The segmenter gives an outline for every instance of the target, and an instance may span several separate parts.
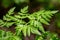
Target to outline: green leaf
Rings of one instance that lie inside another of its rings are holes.
[[[28,26],[27,31],[28,36],[30,36],[31,28],[29,27]]]
[[[40,18],[40,22],[44,24],[49,25],[49,23],[45,20],[42,18]]]
[[[4,24],[3,20],[0,20],[0,27],[3,23]]]
[[[34,34],[42,35],[41,34],[38,30],[38,29],[31,27],[31,32]]]
[[[47,17],[50,18],[51,18],[51,16],[46,14]]]
[[[5,26],[8,27],[12,26],[14,23],[15,22],[7,22]]]
[[[41,23],[38,24],[39,28],[38,28],[41,32],[45,33],[45,31]]]
[[[16,30],[16,35],[19,35],[21,33],[22,29],[22,27],[17,27],[15,28]]]
[[[38,28],[40,31],[44,33],[45,32],[43,27],[41,23],[37,21],[34,21],[34,27]]]
[[[15,7],[14,7],[12,8],[8,11],[8,13],[9,15],[13,14],[15,9]]]
[[[11,19],[5,16],[3,16],[3,20],[10,21],[11,21]]]
[[[52,14],[54,14],[58,12],[58,10],[54,11],[51,11]]]
[[[49,22],[50,20],[47,16],[43,15],[42,16],[45,20]]]
[[[22,13],[27,13],[28,11],[28,6],[27,6],[22,9],[21,10]]]
[[[22,30],[23,33],[26,38],[27,31],[27,27],[25,25]]]

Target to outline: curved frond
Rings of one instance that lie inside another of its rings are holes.
[[[16,29],[16,35],[19,35],[20,33],[23,33],[24,36],[26,36],[26,35],[30,36],[31,33],[33,33],[33,34],[38,34],[38,35],[41,35],[41,32],[43,33],[45,33],[45,31],[43,27],[42,24],[46,24],[46,25],[49,25],[50,18],[57,12],[59,11],[50,11],[50,10],[40,10],[31,14],[28,13],[28,6],[27,6],[21,9],[20,12],[18,12],[17,14],[14,14],[14,9],[15,9],[15,7],[11,8],[5,16],[3,16],[3,20],[0,20],[0,26],[3,26],[3,27],[9,27],[12,26],[13,24],[16,25],[16,28],[15,29]],[[29,19],[29,21],[27,22],[25,20]],[[26,19],[26,18],[28,18]],[[40,31],[42,31],[40,32]],[[25,20],[24,20],[25,19]]]

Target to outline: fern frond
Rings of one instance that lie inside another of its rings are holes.
[[[50,24],[46,21],[50,21],[49,18],[51,18],[55,11],[48,11],[42,10],[37,12],[36,12],[32,14],[32,15],[28,17],[29,19],[34,20],[32,19],[36,20],[40,21],[40,22],[45,24],[48,25]],[[57,12],[57,11],[56,10],[56,12]]]
[[[49,25],[48,21],[49,22],[51,17],[52,17],[55,12],[56,11],[51,11],[39,10],[41,11],[36,12],[29,16],[28,17],[30,20],[30,25],[34,25],[33,26],[38,28],[38,29],[44,33],[44,27],[43,29],[42,23],[48,25]],[[56,12],[58,12],[57,10]]]
[[[17,36],[13,35],[14,34],[10,32],[6,32],[2,30],[0,30],[0,40],[23,40]]]
[[[27,13],[28,11],[28,6],[27,6],[22,9],[21,10],[22,13]]]
[[[12,15],[14,13],[15,7],[11,8],[8,12],[8,15]]]
[[[28,13],[28,6],[25,7],[20,10],[21,11],[16,14],[14,14],[14,11],[15,7],[14,7],[8,11],[8,12],[4,17],[3,15],[3,20],[0,20],[0,26],[4,26],[9,27],[13,25],[14,23],[16,26],[15,30],[16,28],[16,35],[18,35],[22,32],[25,37],[27,35],[30,36],[30,33],[41,35],[42,34],[38,31],[44,32],[42,33],[45,33],[45,31],[42,25],[42,23],[48,25],[49,25],[50,18],[54,15],[52,14],[54,14],[59,11],[53,11],[47,10],[49,11],[45,10],[40,10],[31,14]],[[27,22],[23,19],[28,18],[30,20]],[[13,14],[13,15],[12,16],[12,14]]]
[[[45,33],[39,36],[36,36],[35,40],[60,40],[57,35],[58,34],[47,32],[45,32]]]
[[[20,32],[23,32],[24,36],[28,35],[29,36],[30,36],[30,32],[34,34],[36,34],[40,35],[40,31],[39,33],[38,29],[35,28],[27,25],[28,26],[22,25],[20,25],[15,28],[17,32],[17,34],[18,36]]]
[[[18,15],[13,15],[13,16],[11,15],[15,13],[14,12],[15,7],[11,8],[5,16],[3,16],[3,20],[0,20],[1,22],[0,26],[8,26],[8,27],[14,25],[12,24],[22,23],[26,23],[20,19],[27,18],[25,16],[28,14],[24,15],[24,11],[26,14],[28,7],[29,6],[25,7],[22,9],[21,10],[22,13],[18,12]],[[4,23],[4,21],[5,21],[5,22]],[[12,21],[13,21],[13,22],[12,23]],[[6,24],[7,24],[8,25],[6,25]]]

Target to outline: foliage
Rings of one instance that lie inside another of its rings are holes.
[[[22,39],[10,32],[6,32],[2,30],[0,30],[0,40],[22,40]]]
[[[25,4],[26,3],[29,4],[29,6],[33,5],[33,4],[39,4],[40,3],[40,5],[39,6],[41,6],[42,8],[44,8],[44,9],[48,9],[48,10],[39,10],[39,11],[32,13],[31,14],[28,12],[29,10],[28,10],[28,6],[25,7],[23,8],[17,13],[14,10],[15,10],[15,7],[11,8],[6,15],[3,16],[3,19],[0,19],[0,27],[6,27],[9,28],[9,27],[12,27],[12,25],[15,25],[15,30],[16,32],[14,34],[10,32],[5,32],[5,31],[0,30],[0,32],[1,34],[0,34],[0,40],[22,40],[22,35],[24,35],[26,37],[28,35],[30,37],[30,35],[31,33],[36,34],[36,39],[35,40],[60,40],[60,39],[58,39],[57,35],[52,33],[53,33],[47,32],[44,30],[44,28],[43,28],[43,24],[45,24],[45,25],[49,25],[50,19],[55,13],[57,13],[58,11],[51,11],[52,9],[55,10],[55,9],[59,9],[55,7],[58,7],[60,5],[60,0],[33,0],[31,1],[31,0],[0,0],[1,3],[0,3],[2,7],[9,8],[11,6],[12,7],[12,6],[16,6],[18,5],[21,6],[21,4]],[[60,14],[58,14],[56,15],[56,22],[55,23],[60,28]],[[32,3],[30,4],[30,2]],[[35,6],[34,6],[35,7]],[[33,8],[32,9],[33,9]],[[49,9],[50,9],[50,10]]]
[[[44,33],[40,36],[36,36],[36,39],[34,40],[60,40],[57,35],[57,34],[49,32],[46,32]]]
[[[16,36],[19,36],[22,32],[23,34],[26,37],[26,35],[30,36],[31,33],[33,33],[33,34],[41,35],[41,32],[43,33],[45,33],[45,31],[43,27],[42,24],[46,24],[46,25],[49,25],[49,23],[48,23],[50,21],[50,19],[53,15],[54,14],[59,11],[50,11],[50,10],[48,11],[48,10],[40,10],[31,14],[28,13],[28,6],[25,7],[23,9],[20,10],[20,12],[17,13],[14,13],[14,9],[15,9],[15,7],[11,8],[6,15],[3,16],[3,20],[0,19],[0,25],[1,27],[9,27],[12,26],[13,24],[16,25],[15,29],[16,29],[16,31],[15,34]],[[26,19],[27,18],[29,20],[27,23],[24,19]],[[40,32],[40,31],[42,31]],[[12,38],[13,39],[13,38]]]

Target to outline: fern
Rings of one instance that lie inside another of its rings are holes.
[[[41,35],[39,36],[36,36],[35,40],[60,40],[57,35],[57,34],[49,32],[46,32]]]
[[[54,14],[59,11],[50,11],[50,10],[48,11],[44,10],[40,10],[31,14],[28,13],[28,6],[24,7],[24,8],[20,10],[21,11],[16,14],[14,14],[14,11],[15,7],[14,7],[8,11],[8,12],[4,17],[3,15],[3,20],[0,20],[0,26],[7,27],[9,27],[13,25],[14,23],[16,25],[15,30],[16,28],[16,33],[14,34],[18,35],[22,32],[25,37],[27,35],[30,36],[30,33],[41,35],[42,34],[38,31],[44,32],[42,33],[45,33],[44,29],[42,25],[42,23],[48,25],[50,24],[48,23],[50,20],[50,19],[53,15]],[[28,22],[24,22],[26,21],[22,19],[24,19],[27,18],[30,20]]]
[[[2,30],[0,30],[0,40],[22,40],[22,39],[10,32],[6,32]]]

